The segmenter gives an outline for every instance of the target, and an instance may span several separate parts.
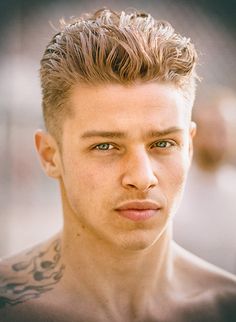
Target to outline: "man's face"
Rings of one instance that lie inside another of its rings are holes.
[[[71,105],[74,110],[74,116],[65,120],[63,130],[61,159],[63,166],[61,177],[62,188],[65,192],[64,201],[67,205],[68,210],[76,219],[85,232],[101,240],[129,249],[142,249],[151,245],[159,238],[166,227],[179,202],[191,157],[191,138],[194,132],[193,126],[190,122],[190,113],[182,94],[173,86],[154,83],[129,86],[116,85],[90,86],[79,86],[74,89],[71,98]]]

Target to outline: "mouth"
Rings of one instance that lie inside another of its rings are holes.
[[[131,202],[126,202],[121,205],[117,208],[115,209],[121,217],[123,217],[133,221],[144,221],[149,219],[157,215],[161,207],[156,202],[150,201],[129,201]]]

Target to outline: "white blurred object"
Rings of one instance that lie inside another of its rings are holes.
[[[174,238],[180,245],[212,263],[235,274],[236,272],[236,208],[235,204],[236,200],[236,170],[233,166],[227,165],[222,165],[216,173],[203,171],[195,166],[192,167],[187,183],[184,197],[181,206],[175,219],[174,228]]]

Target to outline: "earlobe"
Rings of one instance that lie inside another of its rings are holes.
[[[43,168],[43,169],[48,176],[55,178],[59,178],[61,175],[60,156],[58,147],[56,142],[54,138],[48,133],[41,130],[37,130],[35,134],[35,143],[36,149],[40,159],[41,164]]]

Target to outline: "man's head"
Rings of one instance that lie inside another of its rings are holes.
[[[155,81],[174,84],[182,90],[191,107],[194,98],[196,73],[195,72],[195,65],[197,57],[194,47],[188,39],[176,33],[168,22],[158,21],[148,14],[135,12],[131,13],[116,13],[106,9],[102,9],[93,14],[76,19],[72,23],[63,25],[61,32],[55,35],[47,47],[41,62],[41,77],[43,93],[43,111],[47,130],[56,138],[59,144],[62,131],[62,124],[65,118],[73,114],[69,100],[72,87],[80,83],[94,85],[111,83],[127,85],[143,82]]]
[[[45,121],[49,133],[36,133],[36,145],[45,171],[49,176],[60,179],[65,219],[65,230],[70,235],[91,236],[97,240],[111,243],[127,249],[143,249],[153,244],[162,234],[176,210],[181,197],[192,154],[192,138],[196,130],[190,118],[194,95],[196,52],[188,40],[176,34],[168,23],[158,22],[146,14],[116,14],[106,10],[97,12],[94,16],[79,20],[64,28],[62,32],[53,38],[44,55],[41,68]]]

